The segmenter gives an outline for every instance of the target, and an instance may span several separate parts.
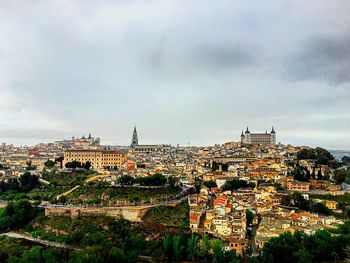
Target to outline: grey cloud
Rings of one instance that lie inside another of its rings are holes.
[[[220,47],[215,46],[213,47],[200,47],[193,51],[193,57],[196,62],[196,66],[210,68],[214,68],[219,70],[225,68],[239,68],[244,67],[251,66],[255,64],[254,57],[253,55],[243,48],[237,47],[226,47],[228,46]]]
[[[285,76],[292,81],[317,80],[325,81],[331,84],[340,84],[346,82],[350,82],[350,35],[339,38],[325,37],[315,37],[302,42],[302,47],[299,49],[287,59],[285,71]]]

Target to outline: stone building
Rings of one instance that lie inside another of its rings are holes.
[[[268,132],[266,130],[265,133],[250,133],[248,126],[244,134],[242,130],[241,139],[241,144],[256,144],[269,145],[276,144],[276,133],[273,126],[270,133],[266,133]]]

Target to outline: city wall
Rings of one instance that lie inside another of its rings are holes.
[[[148,206],[138,206],[130,207],[132,206],[124,207],[94,207],[90,208],[86,207],[77,208],[61,207],[49,207],[45,208],[45,216],[51,217],[58,216],[62,216],[69,217],[73,219],[76,219],[80,217],[89,216],[107,216],[117,218],[122,218],[129,221],[134,222],[141,222],[143,217],[151,207],[158,206],[160,205],[150,205]],[[175,206],[176,203],[172,204],[163,204],[163,206]]]

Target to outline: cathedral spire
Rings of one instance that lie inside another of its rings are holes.
[[[136,125],[134,125],[134,128],[132,138],[131,147],[138,145],[138,137],[136,127]]]

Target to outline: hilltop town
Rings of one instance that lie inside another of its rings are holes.
[[[153,226],[152,230],[148,230],[148,238],[158,240],[167,237],[153,227],[177,228],[184,227],[189,232],[199,236],[206,236],[222,242],[223,251],[231,251],[241,258],[261,256],[265,244],[284,233],[301,233],[312,235],[323,229],[336,229],[345,223],[350,214],[350,177],[347,163],[335,159],[326,149],[301,146],[284,145],[276,142],[277,135],[273,126],[270,133],[251,133],[248,128],[241,135],[240,140],[207,147],[159,145],[140,145],[135,126],[130,146],[117,146],[101,145],[101,140],[90,135],[31,146],[16,147],[12,145],[2,144],[0,148],[0,197],[5,207],[11,200],[27,199],[35,207],[45,210],[45,216],[52,219],[65,217],[73,221],[81,218],[94,216],[111,217]],[[45,240],[45,235],[69,235],[59,226],[47,227],[41,238]]]

